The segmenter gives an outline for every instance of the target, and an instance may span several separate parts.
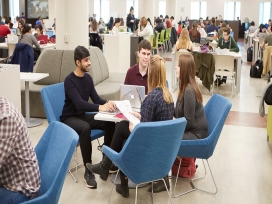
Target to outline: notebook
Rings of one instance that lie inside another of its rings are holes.
[[[145,88],[144,86],[126,85],[121,85],[120,88],[120,100],[129,100],[130,103],[133,110],[134,109],[136,111],[140,111],[141,105],[145,97]]]

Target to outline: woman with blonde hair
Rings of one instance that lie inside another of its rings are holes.
[[[136,117],[142,122],[152,122],[159,121],[172,120],[174,112],[174,105],[172,97],[169,91],[166,86],[166,70],[163,58],[157,55],[153,55],[150,60],[150,64],[148,68],[148,94],[141,105],[141,109],[140,113],[133,112],[132,114]],[[117,123],[114,135],[110,147],[117,152],[121,151],[124,144],[135,126],[127,121],[122,121]],[[107,180],[112,162],[108,157],[104,156],[103,160],[99,163],[94,165],[90,164],[86,165],[89,170],[96,174],[99,174],[101,179],[105,181]],[[116,184],[116,191],[124,197],[126,198],[129,197],[128,178],[120,171],[121,184]],[[166,182],[169,188],[169,181],[167,177]],[[155,187],[154,190],[155,193]]]
[[[176,68],[176,76],[179,80],[179,91],[175,109],[175,115],[174,113],[175,118],[186,117],[187,123],[183,137],[183,140],[189,140],[202,139],[208,137],[208,125],[204,111],[203,104],[203,98],[200,90],[196,82],[195,77],[196,72],[194,59],[192,55],[181,54],[179,57],[178,64]]]
[[[142,37],[146,40],[150,41],[151,34],[152,36],[153,34],[153,29],[149,22],[148,21],[145,17],[142,17],[139,23],[140,26],[143,27],[142,31],[137,30],[136,33],[138,36]]]
[[[175,50],[175,52],[179,51],[179,49],[187,49],[187,50],[192,52],[193,50],[193,46],[189,36],[189,33],[187,29],[182,29],[180,36],[176,43]]]

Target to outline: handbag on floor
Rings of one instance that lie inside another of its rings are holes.
[[[178,177],[187,178],[193,177],[196,171],[197,166],[195,164],[195,158],[190,158],[182,157],[181,160],[182,159],[179,173]],[[180,162],[180,159],[177,158],[176,158],[172,167],[172,173],[173,175],[177,175],[178,170]]]

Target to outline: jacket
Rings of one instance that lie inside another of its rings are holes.
[[[263,54],[264,52],[263,59],[263,70],[262,75],[266,75],[270,70],[271,62],[272,46],[267,46],[264,51]]]
[[[171,38],[170,39],[172,47],[174,46],[178,38],[177,37],[177,32],[175,28],[176,27],[172,27],[171,32]]]
[[[264,101],[264,97],[267,90],[272,84],[272,82],[269,82],[266,86],[264,90],[263,91],[260,101],[259,106],[259,115],[262,117],[266,116],[265,115]]]
[[[30,45],[21,43],[17,43],[11,59],[11,64],[20,64],[20,72],[33,72],[34,60],[34,54],[33,49]]]
[[[215,63],[213,55],[209,53],[203,53],[195,52],[197,53],[193,53],[193,55],[196,67],[196,76],[199,77],[202,82],[202,83],[210,92],[210,85],[214,84],[213,83],[213,77],[215,70]]]

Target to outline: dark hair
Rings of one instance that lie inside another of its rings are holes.
[[[10,22],[10,21],[7,17],[5,20],[5,24],[9,24]]]
[[[167,15],[166,14],[165,19],[169,19],[169,16]]]
[[[26,24],[25,23],[22,27],[22,35],[23,35],[27,33],[31,30],[31,27]]]
[[[85,58],[90,56],[90,54],[88,50],[88,49],[83,46],[77,46],[74,51],[74,60],[76,65],[77,65],[76,62],[78,60],[80,61]]]
[[[199,19],[199,22],[201,18],[203,21],[203,18],[201,16]]]
[[[90,17],[89,20],[89,22],[92,22],[93,21],[93,17]]]
[[[130,8],[130,12],[135,9],[131,6]]]
[[[147,20],[150,24],[152,27],[153,28],[152,22],[151,22],[150,18],[147,18]]]
[[[116,18],[114,23],[114,27],[116,23],[120,23],[121,22],[120,18]]]
[[[251,26],[255,26],[255,22],[253,20],[250,24]]]
[[[114,22],[113,17],[110,17],[110,22],[113,23]]]
[[[20,19],[18,22],[18,28],[19,26],[19,22],[23,27],[24,25],[24,20]]]
[[[35,30],[39,28],[39,29],[41,32],[42,35],[43,33],[43,28],[41,24],[37,25],[36,24]]]
[[[225,21],[225,24],[228,25],[229,24],[228,21]]]
[[[211,20],[211,22],[214,26],[215,24],[215,20],[214,16]]]
[[[163,15],[161,15],[159,16],[163,18]]]
[[[174,20],[174,17],[172,16],[169,18]]]
[[[149,41],[144,39],[144,40],[141,41],[138,46],[138,50],[140,53],[141,49],[143,49],[151,50],[151,45]]]
[[[259,32],[262,32],[262,29],[267,27],[263,24],[261,24],[259,28],[260,28]]]

